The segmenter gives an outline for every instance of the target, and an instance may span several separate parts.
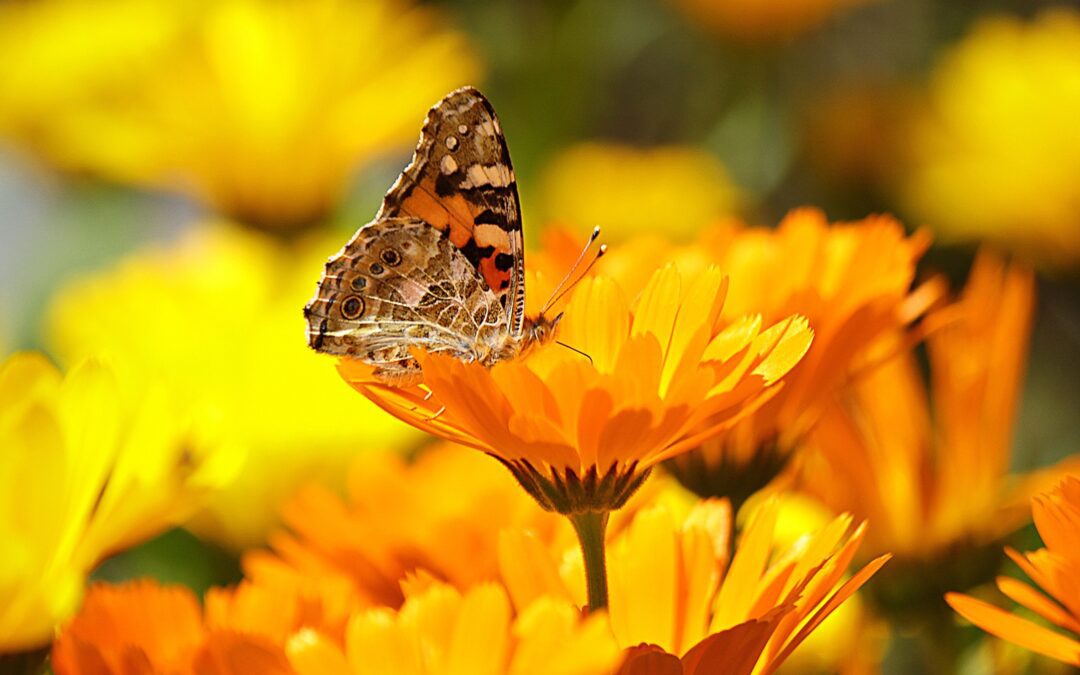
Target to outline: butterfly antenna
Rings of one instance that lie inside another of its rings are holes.
[[[550,298],[545,304],[540,313],[544,314],[568,291],[574,287],[588,272],[596,262],[606,251],[606,245],[601,245],[597,254],[589,263],[582,274],[572,283],[568,283],[582,263],[587,253],[600,234],[600,227],[596,225],[586,244],[567,273],[553,291]]]
[[[594,364],[592,357],[587,353],[561,341],[556,340],[555,343],[572,351],[585,357],[589,361],[590,365]]]

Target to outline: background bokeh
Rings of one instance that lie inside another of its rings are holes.
[[[518,174],[528,241],[557,224],[585,233],[600,224],[610,244],[644,231],[684,240],[725,217],[774,226],[790,208],[814,204],[836,221],[892,212],[910,229],[929,228],[936,242],[920,265],[962,282],[978,245],[986,243],[1036,266],[1039,302],[1014,452],[1016,470],[1042,467],[1080,450],[1080,22],[1076,3],[1032,0],[469,0],[222,0],[0,0],[0,353],[39,348],[64,365],[88,352],[112,354],[128,379],[166,379],[184,396],[176,411],[247,458],[240,480],[185,530],[177,530],[106,563],[98,574],[113,579],[149,573],[201,589],[237,578],[236,551],[264,540],[284,499],[305,479],[338,480],[348,459],[367,448],[416,448],[420,439],[360,401],[321,358],[304,350],[301,308],[317,282],[320,262],[375,213],[383,193],[407,161],[426,109],[449,90],[467,83],[479,86],[498,109]],[[887,652],[886,673],[921,672],[909,636],[898,634]],[[1017,671],[1056,672],[1036,658]],[[965,672],[986,672],[974,658]]]

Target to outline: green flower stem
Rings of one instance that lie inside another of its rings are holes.
[[[582,551],[586,575],[588,598],[588,605],[590,612],[608,608],[608,591],[605,554],[605,533],[609,515],[609,511],[585,511],[568,515],[578,536]]]

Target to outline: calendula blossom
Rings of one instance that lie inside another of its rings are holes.
[[[656,223],[664,223],[664,235],[671,237],[690,237],[719,218],[729,217],[737,211],[744,199],[724,167],[717,158],[699,149],[681,146],[662,146],[647,148],[595,142],[571,146],[554,157],[545,168],[539,183],[539,215],[546,221],[576,232],[586,232],[599,223],[603,224],[606,238],[624,238],[656,231]],[[580,189],[585,183],[590,186],[588,192]]]
[[[507,466],[527,492],[544,508],[569,516],[585,548],[591,608],[605,605],[603,539],[609,512],[622,506],[658,462],[687,450],[730,425],[762,403],[775,385],[805,353],[813,334],[802,317],[790,317],[765,329],[757,316],[726,323],[720,321],[727,283],[718,269],[708,268],[686,283],[675,265],[658,270],[632,306],[615,283],[603,277],[588,279],[578,286],[563,316],[560,339],[576,350],[552,344],[525,358],[498,363],[492,369],[436,354],[416,353],[423,372],[423,384],[400,389],[377,381],[365,363],[347,359],[339,361],[339,373],[356,388],[391,414],[425,431],[488,453]]]
[[[464,35],[449,28],[441,12],[403,0],[243,0],[167,2],[48,0],[0,7],[0,58],[6,65],[0,77],[0,130],[61,168],[94,174],[112,181],[184,192],[222,215],[264,227],[295,227],[318,222],[339,205],[354,171],[385,151],[398,149],[414,140],[418,114],[442,93],[477,77],[481,68]]]
[[[875,523],[867,545],[871,551],[892,551],[898,559],[875,589],[881,607],[906,615],[936,603],[946,589],[970,587],[989,579],[997,565],[986,555],[1000,538],[1018,529],[1026,519],[1024,505],[1032,494],[1060,475],[1060,467],[1022,476],[1010,475],[1014,418],[1025,364],[1034,298],[1034,278],[1030,271],[984,252],[976,259],[966,287],[957,300],[927,316],[930,381],[925,384],[913,355],[905,350],[856,382],[811,433],[805,468],[805,488],[831,507],[850,511]]]
[[[952,593],[946,595],[946,600],[958,613],[988,632],[1010,642],[1074,666],[1080,666],[1080,600],[1080,589],[1076,581],[1080,576],[1080,478],[1070,474],[1053,488],[1032,498],[1032,517],[1046,548],[1022,554],[1010,548],[1005,549],[1009,556],[1045,594],[1029,585],[1010,577],[998,577],[997,585],[1001,592],[1020,605],[1071,635],[1056,631],[967,595]]]
[[[913,289],[916,265],[929,243],[925,234],[906,235],[901,224],[889,216],[872,216],[856,222],[830,223],[819,209],[800,209],[790,212],[776,229],[745,226],[737,222],[724,222],[704,232],[695,244],[676,248],[655,238],[639,238],[613,248],[604,261],[604,270],[633,293],[645,283],[641,273],[646,261],[658,256],[675,258],[690,269],[716,264],[732,281],[721,316],[723,322],[745,315],[760,315],[767,325],[793,314],[805,316],[814,331],[814,339],[803,359],[788,372],[781,390],[750,417],[712,439],[703,442],[699,451],[684,454],[667,465],[690,488],[704,496],[727,496],[738,508],[749,496],[769,483],[786,465],[792,453],[819,418],[827,402],[853,378],[882,358],[873,349],[878,340],[902,330],[942,293],[936,280]],[[569,251],[564,244],[549,248]]]
[[[186,518],[207,496],[233,477],[238,457],[213,439],[202,437],[186,425],[182,415],[160,388],[132,388],[130,382],[119,380],[109,367],[96,359],[77,364],[64,376],[39,353],[16,353],[0,366],[0,535],[0,656],[47,646],[57,624],[77,611],[86,577],[103,558],[154,535]]]
[[[991,240],[1049,265],[1070,266],[1080,261],[1080,217],[1075,206],[1080,200],[1080,185],[1075,177],[1080,169],[1080,136],[1075,121],[1080,114],[1080,13],[1073,7],[1056,7],[1028,20],[1007,16],[985,17],[937,63],[927,95],[928,105],[920,106],[911,126],[910,165],[899,184],[899,192],[913,214],[936,229],[944,240],[965,242]]]
[[[845,582],[846,571],[864,535],[865,526],[852,527],[851,517],[840,517],[788,547],[777,545],[775,531],[779,503],[771,500],[758,510],[745,530],[730,561],[731,511],[726,501],[705,500],[678,518],[667,504],[644,510],[610,544],[609,563],[611,624],[618,644],[629,651],[623,673],[772,673],[818,625],[876,572],[889,556],[879,557]],[[527,606],[540,597],[582,598],[578,559],[569,563],[562,551],[545,547],[532,534],[522,530],[505,531],[499,550],[503,576],[516,606]]]
[[[303,335],[304,321],[297,309],[310,293],[310,278],[302,272],[319,264],[321,242],[287,244],[219,221],[199,224],[167,247],[150,247],[134,253],[105,270],[67,283],[52,301],[48,314],[48,341],[52,351],[68,364],[88,353],[111,354],[116,368],[132,381],[159,381],[193,412],[196,428],[246,452],[246,461],[232,485],[216,494],[192,525],[200,533],[235,550],[260,543],[277,522],[280,506],[304,481],[322,478],[332,485],[341,483],[347,465],[358,452],[400,447],[411,442],[409,431],[350,393],[313,353],[295,346],[296,335]]]
[[[578,609],[561,600],[543,599],[521,613],[514,613],[503,588],[488,582],[465,592],[434,582],[408,598],[399,611],[388,609],[354,609],[340,628],[328,630],[310,604],[251,585],[211,591],[202,610],[192,592],[182,587],[162,587],[151,581],[137,581],[118,586],[97,585],[91,589],[81,613],[62,631],[53,648],[52,662],[57,675],[123,675],[137,664],[138,672],[178,675],[249,675],[253,673],[283,675],[375,675],[467,673],[471,675],[514,675],[540,672],[564,675],[598,675],[615,672],[621,657],[603,612],[582,621]]]

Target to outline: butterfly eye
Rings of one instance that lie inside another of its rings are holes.
[[[383,250],[380,257],[388,265],[392,267],[397,266],[401,261],[401,255],[396,249],[388,248]]]
[[[357,318],[363,313],[365,306],[363,299],[357,296],[350,296],[341,303],[341,313],[344,318],[348,320],[352,320]]]

